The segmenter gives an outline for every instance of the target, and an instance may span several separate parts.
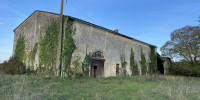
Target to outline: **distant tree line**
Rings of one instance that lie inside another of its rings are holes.
[[[169,69],[169,73],[176,75],[180,75],[195,76],[200,76],[200,27],[198,26],[185,26],[185,27],[175,30],[171,33],[170,41],[167,41],[161,48],[162,56],[168,56],[174,60],[175,62],[172,63]]]

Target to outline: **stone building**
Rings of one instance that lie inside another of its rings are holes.
[[[168,57],[164,57],[160,56],[157,52],[157,68],[160,74],[166,74],[164,75],[169,74],[169,67],[170,67],[172,62],[170,58]]]
[[[60,60],[62,64],[60,68],[55,68],[56,60],[57,41],[59,22],[59,14],[49,12],[39,11],[38,10],[33,13],[14,30],[13,56],[21,57],[21,61],[27,66],[26,69],[35,70],[45,71],[49,71],[56,75],[59,69],[62,76],[67,76],[70,72],[77,71],[78,73],[82,73],[87,76],[94,77],[106,77],[120,75],[132,75],[133,71],[131,69],[131,49],[134,54],[132,62],[135,64],[139,75],[146,73],[151,69],[150,63],[155,63],[156,66],[156,57],[152,58],[150,56],[156,54],[156,47],[152,45],[135,39],[122,34],[118,32],[118,30],[113,31],[97,25],[69,16],[64,15],[63,26],[62,55]],[[144,55],[145,63],[145,72],[142,72],[142,54]],[[16,51],[21,52],[25,52],[22,58],[22,53],[16,53]],[[25,42],[18,42],[22,39]]]

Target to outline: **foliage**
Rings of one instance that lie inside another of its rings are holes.
[[[141,59],[140,64],[141,62],[141,67],[142,75],[145,75],[147,72],[147,65],[145,56],[141,47]]]
[[[91,66],[92,60],[91,55],[89,53],[88,55],[86,50],[86,54],[86,55],[82,63],[82,68],[83,76],[85,77],[89,77],[89,67]]]
[[[66,78],[52,77],[49,79],[41,77],[29,75],[17,75],[13,76],[9,75],[2,75],[0,79],[0,100],[25,100],[23,99],[30,100],[34,99],[41,100],[65,100],[66,98],[70,100],[97,100],[101,99],[106,100],[160,100],[198,100],[200,91],[200,78],[196,77],[191,77],[169,76],[160,76],[156,80],[152,80],[152,76],[146,76],[124,77],[120,77],[96,78],[82,78],[73,80]]]
[[[25,42],[24,37],[21,33],[18,38],[15,51],[15,55],[14,55],[16,59],[17,59],[21,62],[24,62],[25,58]]]
[[[191,66],[191,65],[188,61],[184,60],[183,60],[179,62],[173,62],[169,68],[169,74],[176,75],[192,76],[200,76],[200,64],[199,63],[195,66]]]
[[[5,63],[0,64],[0,74],[7,74],[16,75],[16,74],[20,75],[24,73],[25,73],[25,67],[23,63],[14,57],[11,57],[9,60],[4,62]]]
[[[127,74],[126,68],[127,62],[125,61],[125,57],[123,56],[120,57],[121,60],[122,70],[121,69],[122,74],[121,72],[122,76],[126,76]]]
[[[46,76],[50,77],[55,76],[55,69],[54,68],[46,67],[39,66],[36,70],[36,74],[43,77]],[[34,73],[35,73],[35,72],[34,71]]]
[[[62,55],[61,59],[63,68],[64,66],[64,71],[67,75],[68,77],[71,73],[71,69],[70,64],[71,66],[71,61],[72,55],[76,48],[76,46],[74,42],[73,36],[74,34],[73,35],[74,31],[72,26],[73,24],[73,20],[69,19],[68,18],[66,27],[64,27],[63,32],[64,32],[63,36],[63,40],[62,44],[63,43],[62,51]],[[66,21],[66,17],[64,17],[64,21]]]
[[[38,70],[47,70],[43,72],[45,72],[49,70],[52,70],[52,73],[56,73],[54,72],[53,71],[53,67],[56,66],[57,52],[58,39],[59,25],[59,21],[53,21],[52,24],[49,25],[46,31],[46,33],[42,40],[40,40],[39,47],[40,45],[39,51],[40,49],[39,58],[40,68]],[[44,67],[46,68],[41,68]],[[43,71],[39,71],[41,72]]]
[[[138,67],[136,63],[135,64],[134,56],[135,58],[134,53],[132,47],[131,49],[130,62],[130,68],[132,72],[132,77],[134,75],[138,75],[139,71],[138,73]]]
[[[166,42],[161,48],[160,50],[161,50],[163,56],[168,56],[172,58],[178,59],[179,60],[183,59],[187,61],[193,66],[195,66],[197,62],[197,59],[200,58],[200,41],[200,27],[198,26],[186,26],[182,28],[174,31],[171,34],[171,40]]]
[[[152,73],[156,73],[157,71],[157,58],[155,48],[154,46],[150,46],[151,50],[150,59],[149,71],[152,75]]]
[[[29,55],[30,55],[30,60],[33,61],[35,60],[35,56],[37,52],[38,46],[37,42],[34,46],[33,50],[31,51]]]
[[[81,57],[77,56],[76,55],[75,60],[74,59],[72,63],[73,67],[71,68],[71,72],[72,70],[70,77],[71,75],[72,80],[75,80],[73,79],[78,78],[82,76],[81,68],[80,65],[81,65],[80,58]]]

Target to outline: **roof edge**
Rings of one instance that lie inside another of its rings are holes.
[[[133,38],[120,33],[114,31],[110,29],[108,29],[104,27],[91,23],[77,18],[66,15],[63,16],[68,16],[68,17],[81,23],[83,23],[94,27],[99,28],[112,33],[116,35],[117,35],[130,39],[141,43],[146,45],[156,47],[156,46],[150,44],[139,40]],[[51,14],[60,15],[60,14],[55,13],[51,12],[36,10],[30,15],[29,16],[29,17],[25,19],[25,20],[12,31],[16,32],[14,31],[20,26],[27,20],[28,20],[28,18],[30,18],[34,13],[38,12],[42,12]]]
[[[19,27],[26,21],[35,13],[39,11],[40,10],[35,10],[32,14],[27,17],[24,21],[13,30],[15,33],[15,30]]]

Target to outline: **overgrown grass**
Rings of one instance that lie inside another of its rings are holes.
[[[73,80],[67,79],[61,79],[57,77],[45,78],[37,76],[25,75],[21,76],[1,75],[0,82],[0,100],[30,100],[28,99],[35,100],[64,100],[69,99],[82,100],[97,100],[101,99],[112,100],[110,99],[117,100],[200,100],[200,78],[194,77],[167,76],[160,76],[156,75],[152,76],[142,76],[126,77],[122,77],[96,78],[86,78]]]

